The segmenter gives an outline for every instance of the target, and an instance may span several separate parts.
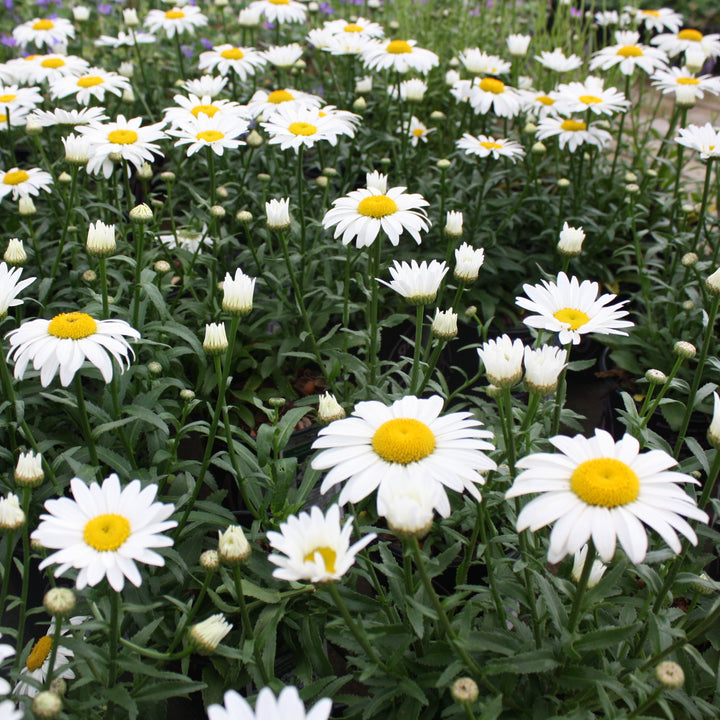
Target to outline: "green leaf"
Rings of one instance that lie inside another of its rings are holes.
[[[544,650],[540,649],[518,654],[503,660],[492,660],[486,663],[484,668],[487,675],[494,675],[506,673],[525,674],[533,674],[545,672],[552,670],[558,667],[561,664],[555,659],[551,650]]]

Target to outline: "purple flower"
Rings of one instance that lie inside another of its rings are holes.
[[[583,16],[583,12],[581,9],[573,8],[575,7],[570,7],[570,13],[571,17],[575,17],[578,18]]]
[[[184,56],[190,58],[192,58],[194,53],[193,48],[191,45],[181,45],[181,50]]]
[[[14,6],[13,0],[4,0],[4,5],[5,9],[10,10],[12,10]]]
[[[211,41],[206,38],[200,38],[200,41],[203,47],[207,50],[208,50],[212,49],[213,45]]]
[[[325,2],[321,2],[318,7],[320,12],[325,15],[330,15],[334,14],[334,10],[333,9],[329,4]]]
[[[107,15],[111,14],[113,10],[112,5],[108,4],[98,4],[98,10],[101,14],[106,15]]]
[[[263,25],[267,30],[271,30],[275,28],[275,24],[267,21],[264,21]]]
[[[0,43],[5,46],[14,47],[18,44],[16,39],[3,33],[0,39]]]

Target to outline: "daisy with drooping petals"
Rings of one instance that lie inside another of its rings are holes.
[[[14,691],[18,695],[25,695],[33,698],[39,691],[38,687],[42,688],[48,673],[50,655],[53,648],[54,640],[55,626],[60,620],[56,618],[49,626],[45,635],[41,637],[34,643]],[[57,645],[55,664],[53,670],[53,678],[74,679],[75,675],[69,664],[74,659],[74,652],[61,642]],[[74,617],[69,620],[72,625],[78,624],[83,618]],[[70,628],[66,628],[61,631],[61,638],[68,636]],[[35,682],[26,682],[29,677]]]
[[[263,51],[263,55],[266,61],[272,65],[279,68],[291,68],[300,59],[304,50],[302,46],[298,43],[292,43],[288,45],[282,45],[272,46]]]
[[[269,687],[262,688],[258,695],[254,713],[249,703],[235,691],[231,690],[226,692],[223,699],[223,705],[213,704],[207,708],[208,720],[269,720],[282,717],[286,720],[328,720],[332,707],[332,701],[327,698],[322,698],[306,713],[305,707],[296,688],[292,687],[284,687],[276,699]]]
[[[554,391],[557,386],[560,374],[566,365],[567,355],[567,350],[548,345],[544,345],[538,348],[525,347],[523,360],[525,369],[524,384],[529,391],[542,395],[546,395]]]
[[[20,280],[23,271],[21,267],[8,268],[8,265],[4,261],[0,263],[0,322],[7,316],[9,308],[23,304],[23,300],[17,298],[18,294],[33,282],[37,278],[33,277]]]
[[[643,523],[655,530],[676,554],[682,552],[678,532],[697,545],[697,536],[684,517],[707,523],[709,518],[677,484],[682,483],[700,484],[689,475],[669,470],[678,463],[671,455],[658,449],[641,454],[638,441],[628,433],[617,443],[608,432],[598,429],[592,438],[557,436],[549,440],[560,453],[537,453],[521,459],[516,465],[523,470],[507,493],[506,499],[532,493],[541,493],[523,508],[517,520],[517,532],[530,528],[533,532],[554,522],[547,559],[553,563],[579,551],[591,538],[602,560],[607,563],[613,559],[618,539],[629,560],[637,564],[644,560],[648,547],[648,538]]]
[[[720,56],[720,34],[715,33],[705,35],[696,29],[684,29],[678,32],[661,34],[653,38],[650,42],[671,57],[684,53],[687,55],[700,54],[706,58]]]
[[[402,81],[398,84],[394,84],[388,87],[388,92],[390,96],[396,99],[398,98],[404,101],[417,102],[422,101],[428,88],[427,83],[421,79],[415,78]]]
[[[217,156],[223,156],[225,149],[235,149],[246,143],[239,138],[248,130],[248,122],[242,119],[231,115],[217,114],[211,117],[201,112],[197,117],[189,118],[182,122],[178,122],[176,127],[169,130],[168,134],[179,139],[175,143],[176,147],[188,144],[187,157],[191,156],[203,148],[208,146]]]
[[[477,75],[497,75],[509,72],[511,68],[511,63],[503,60],[498,55],[491,55],[477,48],[467,48],[459,54],[458,59],[469,73]]]
[[[563,149],[567,146],[570,152],[574,152],[579,147],[584,144],[590,144],[600,148],[608,144],[612,138],[609,132],[591,125],[584,121],[571,118],[558,118],[548,116],[539,121],[536,136],[541,141],[551,137],[557,137],[560,148]]]
[[[163,111],[165,120],[176,127],[196,119],[201,115],[213,118],[217,115],[224,115],[245,121],[248,113],[244,107],[233,101],[221,99],[214,100],[208,95],[199,97],[191,93],[188,97],[176,94],[173,99],[178,107],[167,108]]]
[[[525,156],[525,150],[518,142],[502,138],[496,139],[490,136],[480,135],[476,137],[466,133],[456,142],[456,146],[460,149],[465,151],[469,155],[475,155],[482,158],[492,156],[495,160],[504,157],[510,159],[513,163]]]
[[[656,70],[667,65],[667,56],[665,52],[659,49],[645,45],[639,43],[639,33],[632,31],[615,31],[616,44],[596,51],[593,55],[589,66],[591,70],[601,69],[608,70],[613,67],[618,66],[621,73],[625,75],[632,75],[637,67],[649,75]]]
[[[683,21],[682,16],[677,12],[669,8],[649,9],[638,9],[628,6],[624,10],[632,15],[636,21],[642,24],[646,29],[659,32],[665,29],[675,32],[679,31]]]
[[[247,8],[248,11],[261,13],[268,22],[275,23],[304,23],[308,9],[303,4],[294,0],[254,0]]]
[[[574,54],[567,56],[563,53],[561,48],[555,48],[552,52],[542,51],[539,56],[535,56],[535,60],[545,67],[555,72],[562,73],[573,71],[581,66],[583,61],[580,57]]]
[[[618,91],[614,88],[604,88],[604,83],[601,78],[589,76],[582,82],[573,82],[559,85],[557,89],[557,108],[560,114],[567,115],[575,113],[582,113],[589,111],[595,114],[610,115],[627,110],[629,106],[629,102],[623,93]]]
[[[582,335],[591,333],[600,334],[627,335],[624,329],[633,326],[633,322],[621,319],[629,314],[621,308],[627,301],[610,304],[617,296],[613,294],[604,294],[598,297],[599,287],[597,283],[586,280],[580,283],[576,277],[569,278],[563,271],[558,274],[556,283],[544,280],[538,285],[524,284],[523,289],[528,297],[516,296],[516,304],[529,312],[537,313],[525,318],[523,322],[530,327],[559,333],[559,342],[564,345],[570,343],[577,344],[582,340]]]
[[[138,588],[143,580],[135,562],[163,567],[165,560],[153,548],[170,547],[174,542],[162,533],[178,524],[168,519],[175,509],[174,505],[154,502],[158,485],[149,485],[143,489],[139,480],[134,480],[122,489],[117,474],[112,473],[100,486],[94,481],[89,487],[79,478],[73,478],[70,483],[73,499],[63,498],[45,501],[47,514],[40,515],[40,523],[31,537],[47,549],[57,550],[40,563],[39,569],[54,565],[59,565],[54,574],[59,577],[72,567],[79,570],[76,582],[77,590],[97,585],[104,577],[118,593],[123,589],[126,578]]]
[[[201,78],[191,79],[181,83],[181,87],[189,93],[198,97],[209,96],[211,99],[217,97],[224,89],[228,81],[227,77],[221,76],[203,75]]]
[[[295,104],[284,104],[271,114],[266,122],[260,123],[269,136],[269,144],[277,144],[283,150],[292,148],[297,152],[300,147],[311,147],[317,142],[326,141],[333,145],[337,145],[338,135],[350,133],[351,138],[354,134],[354,128],[350,128],[334,119],[331,114],[323,113],[314,108],[310,108]]]
[[[420,304],[425,305],[434,302],[440,285],[448,269],[446,263],[434,260],[429,263],[422,261],[419,265],[415,259],[411,263],[394,261],[389,271],[393,279],[390,283],[378,278],[379,281],[397,292],[412,304]]]
[[[250,117],[258,118],[265,120],[281,106],[288,104],[294,104],[298,106],[318,107],[322,105],[324,101],[321,97],[298,90],[287,88],[271,91],[259,90],[254,93],[247,105],[247,111]]]
[[[482,451],[494,449],[487,439],[492,437],[469,412],[457,412],[441,416],[444,400],[436,395],[426,399],[408,396],[397,400],[389,407],[378,401],[365,401],[357,404],[351,417],[334,421],[320,432],[312,448],[323,450],[311,461],[315,470],[328,470],[321,487],[323,494],[340,482],[345,482],[338,503],[357,502],[371,494],[390,478],[399,478],[410,485],[416,476],[421,475],[441,487],[435,508],[444,518],[450,515],[450,505],[445,488],[461,493],[466,490],[479,502],[481,497],[476,485],[485,483],[481,473],[497,468],[495,463]]]
[[[396,39],[388,42],[377,40],[369,42],[363,52],[363,61],[369,70],[393,70],[402,74],[412,70],[426,75],[431,69],[439,64],[439,58],[433,51],[417,47],[415,40],[406,40]]]
[[[652,85],[661,90],[662,94],[675,93],[677,101],[681,103],[685,100],[692,101],[685,104],[694,104],[696,100],[703,98],[706,91],[715,95],[720,94],[720,78],[707,75],[696,76],[685,68],[671,67],[667,69],[657,70],[651,77]]]
[[[356,554],[377,536],[373,533],[365,536],[350,547],[353,519],[349,518],[342,528],[340,522],[340,505],[334,504],[327,511],[325,516],[318,506],[312,507],[310,513],[303,512],[298,516],[290,516],[280,527],[280,532],[271,531],[267,533],[268,542],[279,554],[273,553],[268,556],[268,560],[279,567],[273,571],[273,576],[279,579],[290,581],[308,581],[314,583],[334,582],[340,579],[354,563]]]
[[[65,126],[74,127],[78,125],[85,125],[93,123],[101,123],[109,118],[104,114],[104,109],[99,107],[89,107],[78,110],[65,110],[58,108],[52,111],[46,111],[38,109],[34,110],[28,118],[44,127],[59,126]]]
[[[701,159],[715,158],[720,157],[720,132],[716,131],[709,122],[701,127],[692,124],[686,128],[679,128],[679,135],[674,139],[677,143],[700,153]]]
[[[0,111],[6,108],[13,112],[22,109],[31,110],[43,102],[43,97],[38,91],[39,87],[20,87],[15,84],[10,84],[6,85],[0,84]]]
[[[116,73],[97,68],[90,68],[87,72],[79,76],[64,76],[50,82],[50,94],[52,98],[59,98],[74,95],[79,105],[89,105],[93,97],[102,103],[105,99],[106,93],[111,93],[118,97],[122,97],[123,93],[131,88],[129,80],[125,77]]]
[[[234,46],[230,44],[223,44],[212,47],[212,50],[201,53],[199,59],[199,70],[217,72],[226,77],[231,71],[235,73],[239,80],[243,81],[248,77],[254,75],[258,69],[263,67],[267,62],[263,54],[252,48]]]
[[[99,369],[107,384],[113,379],[113,357],[123,373],[125,364],[129,367],[132,350],[125,337],[140,339],[140,333],[124,321],[117,319],[97,320],[85,313],[79,312],[57,314],[52,320],[38,319],[27,321],[6,336],[12,346],[7,359],[15,361],[14,378],[22,379],[31,360],[34,368],[40,372],[41,385],[46,388],[59,371],[61,384],[67,387],[86,359]]]
[[[75,29],[72,23],[67,19],[55,17],[51,19],[47,18],[34,18],[15,27],[12,32],[13,37],[21,47],[25,48],[32,43],[39,49],[44,45],[49,48],[58,44],[65,43],[70,39],[75,37]]]
[[[208,19],[201,11],[199,7],[192,5],[184,5],[180,8],[176,7],[166,11],[155,9],[149,11],[144,21],[144,25],[152,34],[162,29],[169,38],[173,38],[176,33],[194,32],[197,28],[207,25]]]
[[[333,34],[338,35],[346,34],[353,35],[364,35],[368,37],[381,38],[385,35],[383,27],[379,24],[363,17],[359,17],[351,21],[347,21],[343,19],[334,20],[325,22],[323,28]]]
[[[6,131],[11,127],[23,126],[26,124],[26,120],[29,110],[27,107],[19,106],[13,109],[6,106],[0,106],[0,130]]]
[[[0,171],[0,199],[1,199],[12,192],[12,199],[16,200],[21,197],[38,196],[40,189],[48,192],[52,183],[52,176],[48,173],[38,168],[32,168],[28,170],[23,170],[16,167],[6,171]]]
[[[420,142],[426,143],[429,134],[435,131],[435,128],[428,129],[418,118],[413,115],[410,119],[409,127],[407,127],[406,131],[409,135],[412,146],[417,147]],[[402,133],[405,129],[401,123],[398,131]]]
[[[469,93],[469,101],[475,112],[479,114],[486,114],[491,110],[500,117],[514,117],[518,115],[521,109],[521,102],[520,97],[515,89],[507,85],[497,78],[485,77],[472,84]]]
[[[163,155],[155,141],[168,137],[162,130],[165,123],[162,122],[147,126],[142,126],[142,117],[127,119],[122,115],[118,115],[116,121],[105,124],[95,123],[90,125],[78,127],[78,132],[86,137],[89,144],[90,158],[87,165],[87,171],[92,174],[102,174],[106,179],[111,176],[115,163],[110,156],[119,156],[139,169],[146,162],[151,162],[154,155]]]
[[[421,243],[420,231],[427,232],[430,224],[424,207],[430,204],[418,193],[405,193],[406,188],[401,186],[385,190],[387,178],[383,176],[382,188],[377,185],[349,192],[348,196],[333,200],[333,208],[326,213],[323,219],[323,227],[328,228],[335,226],[334,238],[342,237],[342,244],[347,245],[355,238],[357,248],[370,246],[382,229],[393,245],[397,246],[402,232],[406,230],[417,243]]]
[[[368,36],[363,34],[343,33],[335,34],[327,33],[321,29],[315,32],[310,31],[308,38],[313,45],[332,55],[341,56],[350,55],[357,56],[362,54],[373,40]]]
[[[157,38],[154,34],[135,30],[129,34],[121,30],[116,36],[111,36],[103,34],[94,41],[95,46],[102,47],[111,47],[116,49],[122,47],[133,47],[137,45],[154,43],[158,42]]]

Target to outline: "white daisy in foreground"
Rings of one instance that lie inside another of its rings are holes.
[[[629,314],[621,308],[627,301],[610,304],[617,296],[613,294],[604,294],[598,297],[599,287],[598,283],[587,280],[580,283],[576,277],[569,278],[562,272],[558,274],[556,283],[544,280],[538,285],[524,284],[523,289],[528,297],[516,297],[516,304],[534,314],[524,318],[523,322],[530,327],[559,333],[559,342],[564,345],[570,343],[577,344],[582,340],[582,335],[591,333],[600,334],[627,335],[624,329],[633,326],[633,322],[621,319]]]
[[[183,5],[183,7],[176,7],[166,11],[155,9],[149,11],[144,21],[144,25],[152,34],[162,29],[169,38],[173,38],[176,33],[194,32],[197,28],[207,25],[208,19],[197,6],[189,5]]]
[[[500,117],[514,117],[519,114],[522,105],[520,97],[515,89],[507,85],[497,78],[486,77],[474,83],[469,91],[469,102],[477,114],[486,114],[491,110]]]
[[[411,70],[425,74],[438,65],[439,61],[438,55],[431,51],[416,46],[416,40],[406,40],[396,39],[388,42],[378,40],[369,42],[362,54],[363,60],[368,69],[381,71],[389,69],[401,73],[405,73]]]
[[[198,96],[192,93],[187,97],[179,94],[174,96],[176,107],[164,108],[164,119],[172,125],[178,126],[198,118],[201,114],[213,118],[218,114],[227,115],[237,118],[247,118],[247,112],[244,107],[233,101],[222,99],[214,99],[209,95]]]
[[[298,516],[290,516],[280,527],[280,532],[271,531],[266,534],[270,544],[279,554],[273,553],[268,556],[268,560],[279,567],[273,571],[273,576],[279,579],[290,581],[308,581],[314,583],[334,582],[340,579],[354,563],[356,554],[376,537],[375,532],[365,536],[350,547],[350,539],[352,532],[353,519],[349,518],[341,528],[340,521],[340,505],[334,504],[327,511],[325,516],[318,506],[311,507],[310,513],[303,512]]]
[[[651,44],[655,45],[669,56],[673,57],[684,52],[686,56],[694,53],[713,58],[720,55],[720,34],[715,33],[705,35],[696,29],[684,29],[676,33],[659,34],[651,40]]]
[[[57,550],[40,563],[39,570],[54,564],[59,566],[54,573],[57,578],[72,568],[79,570],[76,582],[77,590],[96,585],[106,578],[113,589],[119,592],[123,589],[126,578],[138,588],[143,580],[135,562],[159,566],[165,565],[165,559],[151,548],[171,547],[173,540],[161,533],[176,526],[177,522],[167,519],[175,510],[174,505],[154,502],[158,486],[149,485],[143,489],[139,480],[133,480],[126,488],[121,488],[118,476],[112,473],[100,486],[95,482],[88,486],[80,478],[73,478],[70,483],[73,499],[63,498],[45,501],[47,514],[40,515],[40,523],[31,537],[47,549]]]
[[[49,48],[55,45],[67,42],[67,40],[75,37],[75,28],[69,20],[62,18],[57,17],[53,18],[34,18],[15,27],[12,32],[13,37],[21,47],[26,47],[32,43],[38,48],[44,45]]]
[[[43,81],[49,81],[65,75],[79,75],[86,71],[89,66],[88,62],[82,58],[76,56],[57,54],[46,54],[44,55],[31,55],[11,61],[14,70],[18,79],[26,83],[31,83]]]
[[[240,118],[224,114],[217,114],[211,117],[201,112],[197,117],[191,117],[184,121],[177,123],[177,127],[169,130],[168,134],[179,139],[175,143],[176,147],[187,145],[187,157],[191,156],[205,147],[209,147],[217,156],[223,156],[225,149],[235,149],[246,143],[239,138],[248,130],[248,122]]]
[[[668,470],[678,462],[666,452],[657,449],[641,454],[638,441],[628,433],[617,443],[608,432],[598,429],[592,438],[557,436],[549,440],[560,453],[536,453],[521,459],[516,465],[523,470],[507,493],[506,499],[532,493],[541,493],[523,508],[517,520],[517,532],[530,528],[533,532],[554,522],[547,559],[554,564],[566,556],[578,552],[591,538],[602,560],[607,563],[613,559],[618,539],[629,560],[636,564],[644,561],[648,547],[648,539],[643,523],[655,530],[676,554],[682,551],[677,531],[697,545],[697,536],[684,517],[707,523],[709,518],[676,483],[699,483],[689,475]]]
[[[720,132],[716,131],[712,125],[708,122],[703,126],[690,125],[686,128],[679,128],[679,135],[674,139],[677,143],[700,153],[701,159],[707,159],[720,157]]]
[[[327,698],[321,698],[307,713],[296,687],[284,687],[276,699],[270,687],[264,687],[258,694],[254,712],[248,702],[233,690],[225,692],[223,705],[212,704],[207,708],[208,720],[275,720],[280,717],[286,720],[328,720],[332,707],[332,701]]]
[[[598,69],[607,70],[617,65],[623,75],[632,75],[637,67],[651,75],[656,69],[667,66],[667,54],[661,50],[639,43],[639,33],[632,31],[616,31],[615,36],[616,44],[601,49],[594,53],[590,62],[590,70]]]
[[[38,196],[40,189],[48,192],[52,183],[52,176],[48,173],[38,168],[32,168],[27,170],[23,170],[16,167],[6,171],[0,171],[0,199],[1,199],[12,192],[12,199],[16,200],[21,197]]]
[[[290,104],[294,104],[299,106],[318,107],[323,104],[323,99],[316,95],[289,88],[284,88],[268,92],[265,90],[259,90],[254,93],[247,105],[247,111],[250,117],[258,117],[263,120],[267,120],[271,114],[275,112],[281,105]]]
[[[604,88],[604,83],[601,78],[589,76],[582,82],[574,82],[559,85],[557,89],[558,94],[557,101],[558,110],[562,114],[582,113],[589,111],[595,114],[611,115],[628,109],[629,103],[624,94],[613,88]]]
[[[49,659],[53,646],[56,619],[47,629],[47,633],[36,641],[31,650],[14,691],[18,695],[25,695],[33,697],[37,694],[44,683],[49,669]],[[74,652],[59,642],[56,652],[55,664],[53,670],[53,678],[74,679],[75,675],[70,666],[70,662],[74,657]],[[66,628],[61,631],[61,637],[68,636],[70,628]],[[77,624],[83,618],[71,618],[71,624]],[[26,682],[29,677],[35,682]]]
[[[548,116],[539,121],[536,136],[540,141],[553,137],[557,137],[560,149],[568,148],[571,153],[584,144],[589,144],[603,149],[613,138],[606,130],[590,125],[585,121],[572,118],[558,118]]]
[[[543,66],[553,71],[560,73],[570,72],[578,68],[583,64],[583,60],[578,56],[574,54],[567,56],[562,52],[561,48],[555,48],[552,52],[542,51],[539,56],[534,57]]]
[[[35,281],[35,277],[26,278],[21,281],[22,267],[9,268],[4,261],[0,263],[0,320],[2,320],[7,316],[9,308],[23,304],[23,300],[17,298],[17,295],[28,286]]]
[[[418,193],[405,193],[406,188],[401,186],[386,190],[380,187],[374,186],[352,191],[346,196],[333,201],[333,208],[326,213],[323,219],[323,227],[328,228],[335,226],[334,238],[342,237],[342,244],[347,245],[354,239],[358,248],[370,246],[382,230],[393,245],[398,246],[401,233],[406,230],[417,243],[421,243],[420,231],[427,232],[430,224],[424,209],[429,203]]]
[[[14,378],[23,379],[28,364],[32,361],[34,369],[40,371],[41,386],[47,387],[59,370],[61,385],[68,386],[86,359],[99,369],[107,384],[113,379],[113,357],[117,362],[122,373],[125,365],[129,366],[133,352],[125,337],[140,339],[140,333],[124,321],[119,319],[97,320],[85,313],[79,312],[57,314],[52,320],[38,319],[27,321],[7,335],[11,348],[7,359],[15,361]]]
[[[394,261],[389,271],[393,279],[389,283],[378,278],[378,281],[388,286],[413,304],[419,304],[426,305],[434,302],[440,285],[448,269],[445,262],[434,260],[429,263],[422,261],[419,265],[415,259],[411,263]]]
[[[216,71],[225,77],[233,71],[241,81],[255,74],[257,70],[266,64],[266,60],[262,54],[253,48],[236,46],[229,44],[223,44],[212,47],[212,50],[201,53],[199,59],[199,70]]]
[[[38,91],[39,87],[19,87],[15,84],[4,85],[0,83],[0,110],[8,108],[13,112],[17,109],[32,109],[43,102],[43,97]]]
[[[420,474],[441,487],[435,508],[444,518],[450,515],[450,506],[445,487],[460,493],[467,490],[478,502],[481,497],[476,485],[485,483],[480,473],[495,469],[497,465],[482,451],[495,449],[487,440],[493,436],[468,412],[457,412],[441,416],[444,400],[436,395],[426,399],[409,396],[398,399],[389,407],[378,401],[359,402],[350,417],[335,421],[320,431],[313,448],[322,450],[311,462],[315,470],[328,470],[321,487],[323,494],[339,483],[344,482],[338,503],[357,502],[370,495],[392,477],[410,484]]]
[[[677,101],[682,104],[695,104],[696,100],[703,98],[705,91],[717,95],[720,91],[720,78],[709,75],[696,76],[685,68],[671,67],[670,68],[657,70],[651,77],[652,85],[661,90],[662,94],[675,93]]]
[[[247,10],[254,12],[261,13],[268,22],[289,23],[304,23],[307,12],[307,9],[305,5],[295,0],[255,0],[248,6]]]
[[[482,158],[491,156],[496,159],[503,157],[510,159],[514,163],[518,159],[525,155],[525,151],[520,143],[507,139],[496,139],[490,136],[480,135],[476,137],[466,133],[456,142],[456,146],[460,149],[465,151],[469,155],[474,155]]]
[[[106,93],[110,93],[118,97],[122,97],[123,93],[131,88],[129,80],[123,76],[113,72],[106,71],[100,68],[90,68],[87,72],[78,77],[72,76],[66,76],[53,80],[50,85],[50,94],[54,99],[74,95],[78,105],[89,105],[93,97],[102,103],[105,99]]]
[[[477,351],[482,362],[489,382],[499,387],[511,387],[519,382],[523,374],[523,362],[525,347],[521,340],[517,338],[513,341],[507,334],[497,338],[486,341]]]

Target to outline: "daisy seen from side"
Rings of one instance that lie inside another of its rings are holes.
[[[477,156],[482,158],[491,156],[495,159],[503,158],[509,158],[513,163],[525,156],[525,151],[521,144],[512,140],[500,138],[496,139],[490,136],[480,135],[476,137],[466,133],[456,142],[456,146],[467,154]]]
[[[441,415],[444,399],[436,395],[426,399],[408,396],[399,399],[387,406],[378,401],[359,402],[350,417],[334,421],[321,430],[312,448],[322,450],[312,461],[312,468],[326,472],[320,491],[324,493],[343,482],[338,503],[357,502],[373,493],[392,477],[411,484],[419,473],[440,486],[435,508],[444,518],[450,515],[450,505],[446,490],[469,493],[477,500],[482,499],[476,485],[485,483],[482,473],[496,468],[496,464],[483,451],[495,449],[488,439],[493,437],[469,412],[457,412]]]
[[[720,134],[709,122],[702,126],[690,125],[686,128],[679,128],[679,135],[674,139],[677,143],[700,153],[701,159],[705,160],[720,157]]]
[[[21,281],[22,267],[9,268],[4,261],[0,263],[0,322],[7,316],[9,307],[21,305],[23,301],[17,297],[19,293],[35,281],[35,277],[26,278]]]
[[[671,470],[678,462],[667,453],[658,449],[641,453],[638,441],[628,433],[617,443],[607,431],[596,429],[593,438],[556,436],[549,441],[560,453],[536,453],[521,459],[517,465],[522,471],[506,494],[507,499],[534,493],[540,494],[523,508],[517,520],[518,533],[528,528],[534,532],[553,522],[547,559],[554,564],[579,551],[591,538],[603,562],[613,560],[618,540],[628,558],[636,564],[644,561],[648,548],[648,539],[644,524],[655,530],[676,554],[681,552],[681,544],[677,532],[683,535],[693,544],[697,544],[697,536],[685,518],[707,523],[709,518],[677,484],[682,483],[699,483],[689,475]]]
[[[584,144],[589,144],[603,149],[612,139],[610,133],[583,120],[548,116],[539,121],[536,136],[540,141],[556,136],[561,149],[568,148],[571,153]]]
[[[15,167],[7,171],[0,170],[0,200],[7,195],[11,194],[14,201],[21,197],[37,196],[41,190],[48,192],[53,182],[52,177],[49,173],[38,168],[31,168],[26,170]]]
[[[61,126],[74,127],[78,125],[87,125],[93,123],[100,123],[108,119],[104,112],[104,108],[100,107],[87,107],[76,110],[65,110],[58,107],[52,111],[48,111],[37,109],[30,114],[29,118],[43,127]]]
[[[483,51],[476,47],[466,49],[458,55],[458,59],[468,72],[475,75],[497,75],[509,72],[511,68],[511,63],[502,59],[496,55],[491,55]]]
[[[421,305],[426,305],[434,302],[441,283],[448,270],[447,264],[433,259],[429,264],[426,260],[418,264],[414,258],[410,263],[393,260],[393,266],[389,268],[392,279],[389,283],[379,278],[378,281],[394,290],[412,304]]]
[[[377,40],[369,42],[362,54],[364,64],[370,70],[393,70],[402,74],[412,70],[422,74],[426,74],[439,64],[439,57],[432,51],[418,47],[415,40],[394,39],[388,42]]]
[[[229,44],[222,44],[213,47],[211,50],[201,53],[199,59],[199,70],[204,71],[218,72],[223,76],[228,76],[232,71],[242,82],[253,75],[267,63],[266,59],[260,52],[253,48],[236,46]]]
[[[720,56],[720,34],[715,33],[709,34],[704,34],[694,29],[687,28],[674,33],[665,33],[658,35],[651,39],[651,44],[656,46],[670,57],[674,57],[683,53],[687,55],[700,54],[707,58],[714,58]]]
[[[416,117],[417,116],[411,116],[409,126],[405,127],[401,125],[398,129],[399,132],[407,132],[410,138],[411,145],[416,148],[420,142],[427,143],[428,135],[436,130],[436,128],[429,128]]]
[[[305,5],[295,0],[255,0],[248,6],[247,10],[259,13],[269,22],[287,23],[292,24],[305,22],[307,9]]]
[[[161,29],[169,38],[173,38],[176,34],[182,34],[188,32],[194,32],[199,28],[207,25],[208,19],[201,11],[199,7],[192,5],[184,5],[180,7],[175,7],[166,11],[155,9],[149,10],[144,21],[144,26],[152,33],[156,33]]]
[[[546,51],[542,51],[539,56],[535,56],[535,60],[546,68],[558,73],[563,73],[570,72],[577,69],[582,66],[583,61],[580,57],[574,54],[567,56],[564,54],[561,48],[555,48],[552,52]]]
[[[238,693],[233,690],[228,691],[223,695],[223,705],[215,704],[211,705],[207,708],[208,720],[271,720],[282,717],[286,720],[328,720],[332,707],[332,701],[328,698],[322,698],[307,712],[296,688],[289,686],[282,689],[276,698],[272,690],[268,687],[262,688],[258,694],[254,712],[247,701]]]
[[[46,514],[40,515],[40,524],[32,534],[32,538],[48,549],[55,551],[40,563],[40,570],[52,565],[58,565],[54,573],[57,578],[72,568],[79,570],[76,581],[77,589],[96,586],[105,578],[116,592],[122,591],[126,579],[138,588],[143,581],[136,563],[164,566],[166,560],[153,549],[172,546],[173,540],[161,533],[176,526],[176,522],[168,519],[175,509],[174,504],[154,502],[158,485],[151,484],[143,489],[139,480],[134,480],[122,489],[117,474],[112,474],[99,485],[95,481],[89,486],[79,478],[72,478],[70,485],[73,499],[65,498],[48,500],[45,504]]]
[[[651,84],[660,90],[663,94],[674,93],[679,102],[684,97],[691,98],[693,102],[704,97],[705,91],[715,95],[720,94],[720,78],[709,75],[696,76],[684,67],[668,67],[670,68],[657,70],[651,77]]]
[[[168,134],[177,139],[175,143],[176,148],[187,144],[187,156],[189,157],[206,147],[210,148],[216,155],[222,156],[225,150],[233,150],[246,143],[239,137],[248,131],[248,122],[232,115],[218,114],[211,116],[201,113],[196,117],[192,117],[177,123],[177,126],[169,130]]]
[[[271,91],[259,90],[254,93],[247,105],[247,111],[250,117],[257,118],[265,120],[281,106],[290,103],[312,107],[320,107],[324,102],[322,98],[316,95],[290,88],[284,88]]]

